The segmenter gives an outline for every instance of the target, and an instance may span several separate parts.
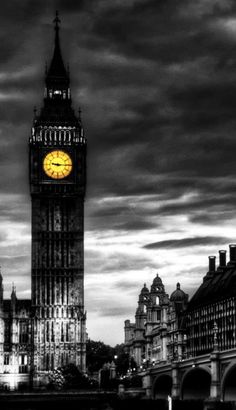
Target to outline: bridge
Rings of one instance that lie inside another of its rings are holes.
[[[143,379],[143,386],[146,390],[146,396],[156,399],[161,398],[166,398],[170,396],[174,399],[211,399],[227,401],[236,401],[236,349],[230,349],[223,351],[216,350],[214,349],[212,353],[186,359],[179,361],[172,361],[172,363],[155,364],[142,373]]]

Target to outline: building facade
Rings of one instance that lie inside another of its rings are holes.
[[[219,251],[219,265],[216,270],[216,264],[214,256],[209,257],[209,269],[203,280],[201,285],[190,301],[186,318],[187,346],[187,350],[188,356],[196,356],[211,352],[214,346],[214,329],[217,328],[217,342],[221,351],[236,348],[236,263],[236,245],[230,245],[229,250],[229,260],[226,264],[226,251],[222,250]]]
[[[3,300],[2,276],[0,282],[0,321],[1,325],[0,336],[0,383],[4,384],[9,377],[12,381],[12,385],[26,381],[16,375],[23,374],[36,385],[46,380],[49,371],[72,362],[85,373],[86,363],[86,315],[84,309],[84,204],[86,184],[86,142],[80,116],[76,116],[72,106],[69,72],[65,67],[61,53],[59,37],[59,18],[56,14],[55,23],[55,40],[53,57],[45,78],[44,104],[39,114],[35,113],[31,135],[29,141],[29,173],[32,210],[32,273],[31,278],[32,300],[17,300],[15,287],[12,291],[11,300]]]
[[[140,293],[135,318],[135,323],[131,323],[129,319],[125,321],[125,344],[127,353],[133,357],[136,363],[137,369],[141,371],[144,368],[176,359],[180,360],[186,356],[186,332],[184,315],[186,311],[188,300],[188,296],[184,291],[180,289],[180,285],[178,282],[176,289],[170,296],[165,292],[165,288],[159,275],[157,274],[153,281],[149,292],[145,284]]]
[[[29,377],[32,349],[31,351],[32,333],[31,310],[31,300],[19,300],[17,299],[15,287],[12,288],[11,298],[8,300],[3,300],[3,282],[1,272],[0,275],[0,388],[14,389],[22,384],[29,384]]]
[[[180,283],[170,297],[166,294],[159,276],[157,275],[149,292],[145,284],[140,294],[134,324],[129,320],[125,320],[125,344],[127,353],[136,361],[138,372],[142,375],[147,394],[153,397],[163,397],[171,396],[175,398],[189,399],[236,400],[236,268],[236,245],[229,245],[229,259],[227,263],[225,250],[219,250],[219,263],[216,268],[216,256],[209,256],[209,269],[204,277],[202,283],[189,302],[187,294],[180,289]],[[154,291],[157,298],[154,298]]]

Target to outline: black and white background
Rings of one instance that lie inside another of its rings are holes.
[[[149,286],[158,271],[168,292],[172,292],[179,280],[183,289],[190,294],[198,287],[207,269],[207,258],[236,241],[236,5],[234,0],[72,0],[50,1],[10,0],[0,4],[0,262],[4,279],[5,297],[10,294],[12,282],[16,285],[18,298],[30,298],[30,251],[31,237],[30,200],[28,182],[28,139],[33,118],[33,106],[41,107],[43,98],[45,65],[52,57],[54,35],[52,21],[58,9],[62,24],[60,34],[63,59],[70,64],[72,94],[74,109],[82,108],[82,117],[88,141],[88,180],[85,221],[85,297],[88,314],[88,331],[91,338],[113,344],[123,342],[123,320],[133,319],[139,292],[145,281]]]

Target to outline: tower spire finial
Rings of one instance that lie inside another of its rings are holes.
[[[68,77],[61,54],[60,46],[59,31],[59,26],[60,20],[58,15],[58,11],[56,11],[56,15],[54,21],[53,19],[55,34],[54,52],[53,56],[49,69],[48,69],[46,74],[46,78],[50,78],[54,77],[54,79],[57,78],[66,79],[66,81],[68,81]]]
[[[57,31],[58,33],[59,27],[59,23],[61,22],[59,18],[59,13],[57,9],[56,11],[56,15],[54,20],[53,21],[55,25],[55,31]]]
[[[58,10],[56,10],[56,15],[54,21],[53,19],[54,24],[55,34],[55,45],[57,45],[58,44],[59,46],[59,27],[60,29],[59,25],[61,21],[60,22]]]

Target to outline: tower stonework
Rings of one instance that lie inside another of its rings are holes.
[[[49,68],[46,73],[44,103],[39,114],[35,116],[29,143],[30,175],[30,188],[32,204],[32,344],[31,372],[36,379],[54,368],[68,364],[73,363],[85,372],[86,328],[85,329],[86,316],[84,310],[84,203],[86,184],[86,142],[80,117],[76,116],[71,104],[70,79],[62,58],[59,39],[59,19],[56,15],[55,24],[55,43],[53,57]]]

